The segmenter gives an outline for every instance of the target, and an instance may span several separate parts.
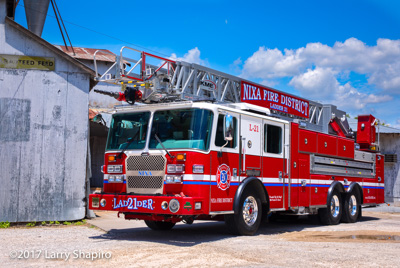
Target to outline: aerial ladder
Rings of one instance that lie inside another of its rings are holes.
[[[119,85],[123,88],[121,92],[107,92],[95,89],[95,92],[112,96],[120,101],[125,101],[132,105],[136,102],[151,103],[181,101],[209,101],[217,103],[238,103],[242,101],[241,90],[241,83],[246,82],[253,83],[242,78],[225,73],[197,64],[173,60],[125,46],[120,49],[119,55],[111,54],[115,57],[115,61],[109,69],[100,75],[97,66],[96,55],[100,50],[94,53],[95,81]],[[322,104],[315,101],[307,100],[309,103],[308,118],[300,117],[270,108],[271,115],[291,121],[296,120],[301,122],[308,129],[321,132],[333,134],[344,137],[353,138],[353,133],[348,124],[345,112],[330,104]],[[278,90],[259,85],[264,88],[272,89],[273,91],[289,95]]]

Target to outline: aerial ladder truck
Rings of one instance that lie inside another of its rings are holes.
[[[114,108],[107,141],[103,170],[104,180],[102,192],[91,194],[89,198],[89,209],[116,211],[128,220],[135,219],[144,220],[147,226],[155,230],[170,230],[178,221],[190,224],[195,220],[224,220],[231,232],[240,235],[254,235],[257,231],[262,219],[269,215],[307,215],[318,214],[322,224],[355,223],[361,216],[363,207],[384,203],[384,160],[375,139],[377,120],[371,115],[359,115],[358,120],[357,135],[350,129],[345,113],[333,105],[323,104],[302,98],[203,66],[161,57],[124,46],[112,65],[104,74],[98,74],[95,54],[94,58],[97,81],[120,85],[124,91],[116,92],[95,91],[129,103]]]

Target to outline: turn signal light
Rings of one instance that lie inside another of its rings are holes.
[[[116,155],[108,155],[108,162],[115,162],[116,160]]]
[[[177,161],[185,161],[186,159],[186,154],[184,153],[178,153],[176,156]]]

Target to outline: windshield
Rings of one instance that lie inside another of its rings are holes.
[[[213,114],[211,111],[200,109],[180,109],[176,110],[172,110],[158,111],[154,113],[154,117],[151,132],[149,148],[154,149],[163,149],[155,137],[156,133],[166,149],[194,149],[207,150],[209,147],[213,118]]]
[[[111,123],[107,143],[106,150],[113,150],[120,149],[124,150],[129,149],[144,149],[146,139],[148,124],[150,116],[150,112],[138,112],[136,113],[118,114],[114,115]]]

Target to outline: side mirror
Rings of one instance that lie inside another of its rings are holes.
[[[232,115],[228,115],[230,114],[226,115],[225,115],[224,119],[224,123],[223,132],[225,141],[231,141],[233,140],[234,130],[233,118]]]
[[[98,114],[94,116],[92,120],[93,122],[98,123],[103,123],[103,119],[104,120],[101,114]]]
[[[234,127],[234,123],[232,115],[227,114],[224,118],[223,129],[224,140],[227,142],[220,148],[220,151],[218,151],[217,157],[222,157],[222,149],[226,146],[228,145],[229,141],[232,141],[235,134],[234,131],[235,131]]]

